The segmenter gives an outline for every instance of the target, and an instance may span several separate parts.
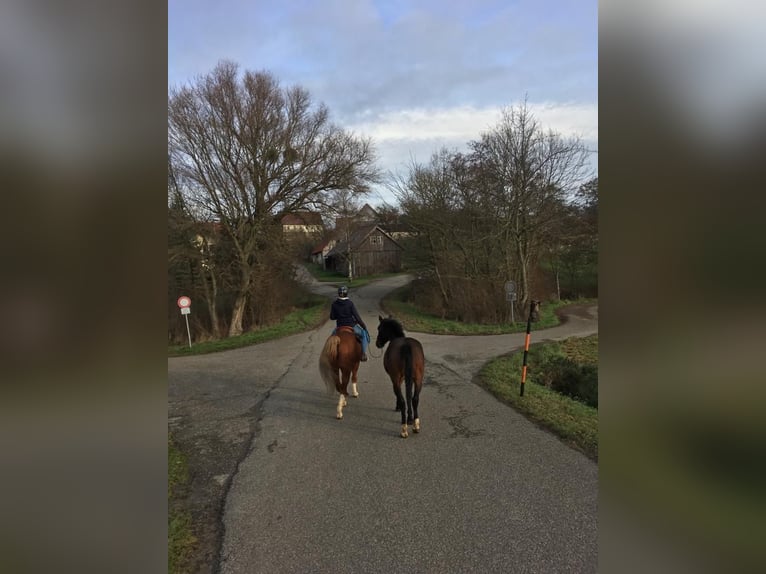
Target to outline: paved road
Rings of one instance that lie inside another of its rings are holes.
[[[393,411],[394,396],[379,357],[361,365],[358,399],[350,399],[342,421],[335,420],[335,400],[327,396],[317,370],[318,355],[331,327],[330,322],[317,331],[226,353],[169,360],[171,422],[198,421],[186,437],[224,459],[236,456],[240,464],[212,480],[226,496],[223,517],[225,531],[220,548],[221,573],[286,572],[596,572],[598,465],[525,419],[471,381],[481,366],[489,359],[523,345],[523,334],[471,337],[413,334],[422,341],[426,355],[426,379],[420,402],[422,433],[399,439],[399,414]],[[372,331],[376,330],[379,298],[405,281],[392,277],[354,291],[351,295]],[[573,317],[560,327],[533,334],[533,342],[597,333],[596,308],[584,317]],[[327,286],[316,289],[329,294]]]

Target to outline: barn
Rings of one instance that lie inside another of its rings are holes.
[[[356,228],[345,238],[341,238],[332,250],[327,254],[326,259],[327,268],[344,274],[348,274],[348,261],[349,255],[352,263],[353,276],[358,277],[390,272],[397,272],[401,270],[402,246],[377,224],[371,224]]]

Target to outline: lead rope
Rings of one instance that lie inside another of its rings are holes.
[[[381,350],[380,354],[376,356],[376,355],[373,354],[371,350],[373,346],[372,345],[368,345],[368,355],[372,357],[373,358],[380,358],[383,354],[383,350]]]
[[[370,339],[368,342],[368,355],[376,359],[381,357],[383,353],[383,352],[382,348],[380,354],[376,356],[372,352],[373,345]]]

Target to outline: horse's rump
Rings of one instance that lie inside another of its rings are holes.
[[[320,355],[319,363],[320,373],[326,385],[328,393],[332,394],[336,390],[341,391],[341,380],[339,371],[344,372],[347,377],[356,372],[361,356],[361,346],[352,329],[338,329],[336,334],[329,336]]]

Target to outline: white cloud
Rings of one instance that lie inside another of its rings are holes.
[[[457,106],[449,108],[413,108],[375,114],[370,111],[360,114],[355,122],[347,123],[344,127],[358,134],[372,138],[379,156],[378,166],[385,172],[405,173],[412,159],[420,163],[427,162],[431,155],[443,147],[460,151],[467,151],[466,143],[478,139],[482,133],[490,129],[499,122],[503,110],[500,106],[478,108],[469,106]],[[528,108],[544,129],[550,129],[564,136],[579,136],[590,147],[597,147],[598,137],[598,104],[561,104],[549,103],[528,103]],[[382,198],[390,203],[395,203],[391,194],[383,187],[378,192]],[[594,167],[597,159],[593,156]]]
[[[467,106],[459,106],[450,108],[424,108],[406,109],[382,113],[372,119],[363,118],[359,121],[346,126],[357,133],[371,137],[376,143],[411,142],[420,142],[426,140],[436,140],[455,141],[463,144],[478,137],[498,122],[501,116],[501,107],[478,108]],[[578,135],[585,140],[595,142],[598,137],[598,113],[596,104],[561,104],[547,103],[535,104],[529,103],[528,107],[544,128],[549,128],[563,136]]]

